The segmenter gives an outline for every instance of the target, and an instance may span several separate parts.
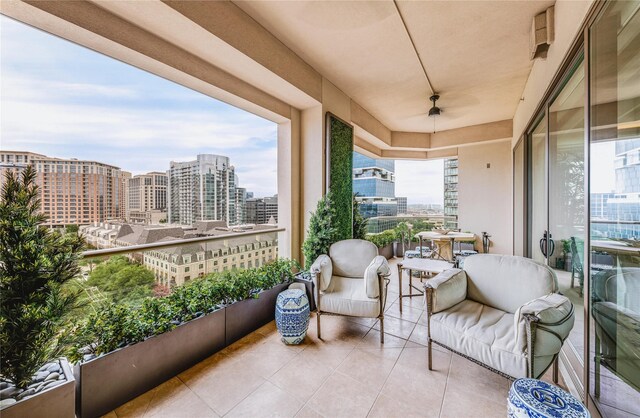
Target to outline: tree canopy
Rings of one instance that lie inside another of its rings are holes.
[[[127,258],[123,256],[114,256],[107,261],[96,266],[90,274],[87,283],[88,286],[95,286],[104,294],[114,302],[118,303],[122,302],[127,303],[138,303],[145,297],[153,295],[153,288],[155,283],[155,279],[153,273],[142,265],[132,262]]]

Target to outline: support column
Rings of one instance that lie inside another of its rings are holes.
[[[301,183],[300,179],[301,161],[300,130],[300,111],[292,108],[290,120],[278,124],[277,180],[278,184],[278,225],[287,229],[278,235],[279,256],[301,260],[301,246],[300,197]]]

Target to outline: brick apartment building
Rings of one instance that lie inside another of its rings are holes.
[[[37,172],[37,183],[40,188],[40,196],[42,204],[42,212],[48,216],[47,226],[61,226],[73,224],[87,224],[112,219],[124,219],[126,214],[125,178],[131,174],[124,172],[117,167],[99,162],[74,159],[66,159],[49,157],[39,154],[28,152],[1,150],[0,155],[0,187],[4,181],[6,171],[18,172],[30,165],[34,166]]]

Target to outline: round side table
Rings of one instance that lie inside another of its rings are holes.
[[[527,378],[525,379],[518,379],[514,381],[510,389],[508,399],[508,418],[590,418],[590,414],[584,405],[575,397],[556,386],[540,380]]]
[[[276,305],[275,319],[278,330],[282,337],[281,340],[288,345],[294,345],[299,344],[304,340],[309,323],[310,314],[309,302],[304,290],[296,288],[291,288],[280,293],[277,298]]]

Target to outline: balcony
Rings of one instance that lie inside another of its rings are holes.
[[[298,346],[284,346],[273,321],[200,363],[107,414],[108,418],[147,416],[259,416],[306,417],[365,416],[378,417],[401,416],[450,417],[468,416],[470,410],[476,417],[504,417],[506,413],[506,399],[511,381],[445,349],[436,348],[434,352],[434,371],[429,371],[427,365],[427,332],[424,302],[422,298],[404,299],[403,314],[399,312],[398,297],[397,260],[391,260],[392,273],[385,316],[385,343],[380,345],[378,321],[364,318],[323,317],[322,340],[318,340],[313,316],[305,342]],[[550,382],[552,377],[549,371],[543,378]],[[405,279],[404,294],[409,290]]]
[[[277,125],[277,164],[257,169],[277,175],[277,239],[269,246],[250,247],[219,245],[209,238],[183,243],[139,243],[119,251],[140,263],[147,263],[166,294],[197,282],[197,277],[261,267],[274,259],[304,260],[302,248],[318,203],[334,187],[344,187],[336,217],[349,218],[352,151],[377,160],[443,160],[444,184],[432,185],[415,175],[415,191],[443,188],[444,228],[474,235],[466,250],[525,257],[552,269],[560,281],[560,291],[574,305],[576,322],[560,351],[560,387],[572,393],[597,417],[640,416],[640,387],[637,340],[640,222],[640,167],[622,154],[638,148],[640,137],[637,73],[639,65],[640,2],[636,1],[435,2],[421,1],[354,2],[160,1],[48,1],[8,0],[0,3],[2,14],[261,117]],[[439,416],[504,416],[510,381],[450,351],[435,348],[434,370],[428,371],[426,353],[426,313],[422,297],[399,302],[397,266],[404,258],[390,258],[392,272],[385,309],[385,344],[381,346],[378,320],[326,317],[323,339],[319,340],[313,316],[306,341],[295,347],[282,345],[273,322],[227,341],[210,356],[180,370],[149,391],[133,387],[128,401],[108,412],[108,416]],[[168,212],[181,211],[194,219],[233,204],[227,189],[223,197],[205,196],[203,202],[216,208],[206,213],[185,200]],[[199,176],[196,167],[170,167],[182,177],[168,183],[167,200],[177,199],[181,188],[192,193],[190,178]],[[87,241],[99,248],[84,259],[112,253],[117,235],[105,231]],[[166,362],[195,346],[191,337],[160,347]],[[113,214],[118,205],[99,204],[112,210],[89,210],[91,199],[83,202],[82,222]],[[396,225],[401,217],[371,217],[377,233]],[[110,199],[118,192],[99,190],[84,179],[85,193]],[[136,335],[135,345],[120,341],[113,351],[162,340]],[[55,192],[43,195],[48,209],[65,196]],[[99,162],[83,166],[83,173],[98,176]],[[349,140],[344,149],[332,146],[340,132]],[[236,300],[205,307],[211,314],[222,310]],[[126,385],[126,381],[104,382],[94,376],[105,389]],[[390,185],[396,176],[384,170],[376,175]],[[53,177],[53,167],[37,158],[40,168]],[[184,256],[186,244],[199,246],[192,257]],[[253,301],[255,288],[237,300]],[[197,318],[209,316],[201,309],[187,313]],[[453,249],[456,238],[439,237]],[[591,202],[598,202],[598,214],[588,211]],[[332,130],[332,121],[340,121],[342,130]],[[247,313],[229,319],[252,320]],[[90,296],[100,301],[101,293],[93,289]]]

